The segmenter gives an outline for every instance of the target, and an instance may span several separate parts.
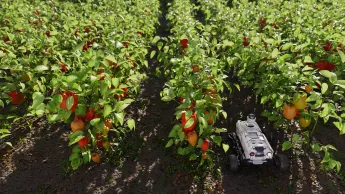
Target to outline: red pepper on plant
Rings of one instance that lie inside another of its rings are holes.
[[[9,42],[10,40],[8,36],[7,36],[3,38],[4,43],[5,42]]]
[[[125,41],[123,42],[122,43],[125,48],[127,48],[129,47],[129,41]]]
[[[21,104],[24,100],[24,95],[20,92],[16,90],[13,90],[8,94],[11,98],[12,104],[16,104],[14,105]]]
[[[36,10],[35,9],[34,14],[39,17],[40,17],[40,11]]]
[[[87,28],[84,29],[85,34],[86,33],[89,33],[91,29],[87,27]]]
[[[61,69],[60,68],[61,72],[66,72],[67,71],[67,67],[64,63],[60,63]]]
[[[321,88],[321,85],[320,84],[316,82],[315,85],[319,88]]]
[[[337,49],[338,48],[340,51],[344,52],[344,48],[342,48],[342,43],[339,43],[337,47],[336,49],[335,47],[335,49],[333,49],[334,52],[338,52],[338,50]]]
[[[119,94],[115,94],[115,97],[117,100],[125,98],[127,94],[127,88],[122,88],[123,92],[123,94],[117,95]]]
[[[247,41],[247,37],[245,35],[243,38],[243,46],[247,47],[248,45],[249,47],[250,42]]]
[[[179,100],[180,104],[183,104],[185,99],[182,97],[180,97]]]
[[[319,71],[322,70],[326,70],[333,71],[335,67],[335,65],[326,61],[321,61],[316,63],[316,67]]]
[[[87,44],[84,44],[83,49],[82,47],[83,52],[87,51],[89,47]]]
[[[96,110],[87,108],[87,110],[85,114],[85,118],[89,121],[91,121],[94,117],[95,111]]]
[[[191,110],[195,108],[196,106],[196,102],[194,101],[190,104],[193,104],[188,108],[185,110]]]
[[[93,45],[94,41],[92,40],[88,40],[87,43],[88,47],[91,47]]]
[[[86,147],[88,144],[88,137],[83,137],[85,138],[80,139],[78,142],[79,147],[82,148]]]
[[[180,39],[180,44],[181,44],[180,48],[183,49],[187,48],[188,46],[188,39],[182,39],[181,41]]]
[[[186,114],[184,111],[181,116],[181,118],[183,130],[188,131],[188,132],[193,130],[194,129],[197,122],[196,116],[196,112],[193,112],[191,116],[191,120],[192,119],[194,120],[192,125],[190,127],[186,128],[185,127],[185,126],[188,121],[187,119],[186,121]]]
[[[205,139],[202,144],[201,147],[202,151],[205,152],[208,150],[209,146],[209,140],[207,139]]]
[[[262,16],[259,21],[260,26],[263,27],[266,25],[266,21]]]
[[[78,37],[79,29],[77,28],[74,34],[77,38]]]
[[[61,95],[63,99],[62,98],[62,103],[60,104],[60,108],[62,109],[66,109],[67,111],[67,101],[68,97],[72,96],[74,98],[74,102],[70,110],[73,112],[74,112],[76,107],[77,107],[78,103],[78,97],[79,96],[75,95],[75,93],[67,91],[65,91],[65,92],[61,94]]]
[[[96,143],[98,148],[102,148],[103,144],[104,141],[99,139],[103,139],[101,138],[103,137],[101,133],[98,133],[96,136],[96,141],[97,139]]]
[[[326,51],[330,51],[332,48],[332,43],[331,43],[328,41],[326,41],[323,47],[324,50]]]

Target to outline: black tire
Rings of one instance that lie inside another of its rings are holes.
[[[284,171],[288,170],[289,166],[289,159],[287,158],[288,157],[282,154],[277,154],[275,157],[275,162],[276,166],[277,166],[283,171]]]
[[[230,160],[230,170],[233,172],[239,171],[238,170],[240,164],[239,163],[238,157],[236,155],[232,154],[229,156]]]

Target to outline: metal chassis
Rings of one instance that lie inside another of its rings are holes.
[[[253,165],[251,160],[247,159],[244,158],[244,152],[242,146],[238,137],[235,132],[230,132],[232,133],[228,133],[228,137],[230,141],[231,146],[232,144],[232,148],[233,154],[235,154],[236,155],[239,161],[240,165],[247,164]],[[262,165],[270,163],[270,164],[274,164],[274,160],[273,159],[271,160],[266,160]]]

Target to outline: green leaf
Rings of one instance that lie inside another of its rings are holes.
[[[78,104],[78,105],[75,111],[76,115],[85,115],[86,111],[86,109],[87,109],[85,104]]]
[[[32,108],[33,110],[37,109],[38,106],[42,104],[45,98],[43,94],[39,92],[35,92],[34,94],[33,92],[32,98],[33,96],[33,101]]]
[[[219,146],[221,145],[222,137],[220,136],[213,136],[211,137],[214,142]]]
[[[0,98],[0,106],[4,108],[4,104],[2,100]]]
[[[203,106],[201,105],[204,105],[207,101],[203,99],[204,100],[196,100],[196,107],[198,108]]]
[[[90,123],[93,127],[94,126],[96,125],[100,122],[100,118],[95,118],[91,120]]]
[[[74,103],[74,97],[73,96],[69,96],[67,99],[66,104],[67,109],[70,110],[71,110],[72,107]]]
[[[133,119],[129,119],[128,121],[127,119],[127,123],[128,127],[132,130],[135,129],[135,121]]]
[[[263,41],[269,44],[273,44],[274,43],[274,39],[266,39]]]
[[[208,125],[208,124],[207,120],[203,117],[198,117],[199,123],[201,123],[203,126],[204,127],[206,128]],[[200,135],[201,135],[200,131],[199,134]]]
[[[56,31],[50,31],[50,35],[53,36],[59,35],[58,34],[58,32]]]
[[[326,70],[321,70],[319,73],[325,77],[330,78],[332,75],[330,71]]]
[[[179,137],[179,139],[181,142],[185,139],[185,135],[184,132],[181,131],[183,130],[181,130],[177,132]]]
[[[335,168],[337,163],[336,162],[335,160],[330,160],[328,163],[329,170],[330,169],[334,169]]]
[[[39,65],[37,66],[36,66],[35,70],[39,72],[42,71],[50,70],[48,69],[50,68],[44,65]]]
[[[337,151],[339,151],[332,145],[328,145],[326,146],[329,150],[330,149]]]
[[[163,101],[170,101],[174,99],[168,96],[165,96],[160,99]]]
[[[226,47],[229,46],[231,47],[235,44],[231,41],[225,40],[223,43],[223,47]]]
[[[192,126],[193,125],[195,121],[194,118],[190,117],[192,118],[189,118],[187,122],[184,127],[184,128],[188,128]]]
[[[338,53],[341,58],[342,63],[345,63],[345,55],[342,51],[338,49]]]
[[[338,174],[341,168],[341,163],[338,161],[336,161],[336,169]]]
[[[283,44],[281,48],[283,51],[287,50],[294,44],[290,43],[285,43],[287,44]]]
[[[263,96],[261,99],[261,104],[263,104],[267,102],[269,100],[268,96]]]
[[[45,111],[45,105],[46,104],[42,103],[36,108],[35,112],[38,117],[42,117],[44,115]]]
[[[223,142],[222,146],[225,153],[229,150],[230,146],[228,144],[224,144]]]
[[[182,129],[181,125],[177,125],[179,124],[175,125],[171,131],[170,132],[168,137],[176,137],[177,136],[177,132],[182,130]]]
[[[276,108],[281,107],[283,103],[283,100],[279,98],[277,99],[275,104]]]
[[[109,61],[114,62],[112,63],[117,63],[117,62],[114,56],[107,55],[109,56],[105,57],[106,60]]]
[[[124,113],[115,113],[116,120],[117,119],[120,123],[122,126],[124,122]]]
[[[74,132],[73,134],[68,135],[68,137],[70,141],[68,145],[69,146],[76,143],[81,139],[84,138],[83,131],[76,131],[78,132]]]
[[[226,118],[227,120],[227,112],[226,112],[222,110],[219,112],[221,112],[225,120]]]
[[[322,83],[321,93],[324,94],[326,92],[327,92],[328,87],[327,83]]]
[[[190,161],[195,160],[196,160],[198,156],[196,154],[192,154],[189,159]]]
[[[79,152],[75,152],[73,153],[69,156],[69,160],[72,161],[78,159],[79,159],[80,155],[79,153],[81,152],[77,153]]]
[[[56,122],[59,118],[58,114],[54,114],[52,115],[48,115],[47,117],[49,122]]]
[[[104,117],[107,117],[112,111],[112,107],[110,105],[106,105],[105,104],[103,113]]]
[[[11,132],[7,129],[0,129],[0,134],[6,133],[10,133]]]
[[[177,151],[179,155],[185,155],[186,153],[186,152],[185,148],[183,148],[179,147]]]
[[[320,145],[318,144],[313,144],[312,146],[313,152],[319,152],[321,149]]]
[[[72,150],[72,153],[80,153],[81,152],[81,148],[77,145],[75,145]]]
[[[326,163],[330,161],[331,160],[331,156],[329,152],[327,151],[325,151],[325,154],[323,160],[322,159],[321,163]]]
[[[112,86],[113,84],[116,88],[120,85],[118,84],[120,83],[119,78],[112,78]]]
[[[239,92],[240,90],[240,85],[238,84],[234,84],[234,85],[238,90]]]
[[[309,56],[305,56],[304,61],[304,63],[314,63],[314,62],[310,56],[308,55]]]
[[[100,85],[100,91],[103,97],[104,95],[105,97],[105,95],[108,90],[108,84],[105,82],[101,82]]]
[[[71,166],[73,170],[76,170],[82,163],[82,159],[78,158],[76,159],[71,161]]]
[[[280,51],[276,48],[275,48],[272,53],[271,56],[272,54],[272,58],[276,58],[278,56],[279,52]]]
[[[78,79],[79,78],[75,75],[69,75],[68,77],[67,75],[66,81],[68,84],[72,84],[76,82]]]
[[[90,150],[86,150],[88,151],[82,153],[84,164],[89,163],[91,160],[91,154]]]
[[[336,85],[344,89],[345,89],[345,80],[338,80],[336,81],[335,81],[334,85]]]
[[[285,141],[282,145],[282,151],[285,151],[291,148],[292,148],[292,143],[289,141]]]
[[[124,47],[122,43],[120,42],[116,42],[115,47],[119,49],[119,48],[123,48]]]
[[[5,142],[7,145],[13,148],[13,146],[11,142]]]
[[[127,104],[122,101],[118,102],[115,106],[115,111],[117,112],[121,112],[129,106],[131,104]]]
[[[174,141],[172,140],[174,139],[170,139],[166,145],[165,147],[167,148],[172,146]]]
[[[156,44],[161,38],[159,36],[155,36],[151,42],[152,44]]]
[[[151,60],[154,56],[155,56],[156,52],[157,51],[153,50],[152,51],[150,55]]]

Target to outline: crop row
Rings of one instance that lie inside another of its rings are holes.
[[[333,158],[330,150],[337,150],[331,145],[322,145],[310,141],[318,121],[331,122],[340,130],[340,134],[345,134],[344,113],[344,95],[345,83],[343,70],[345,61],[344,48],[345,41],[343,37],[344,19],[344,8],[339,6],[345,3],[341,1],[324,2],[308,1],[289,1],[273,0],[255,3],[250,3],[243,1],[234,1],[231,8],[226,5],[226,1],[220,0],[210,1],[200,0],[208,25],[214,26],[214,36],[219,39],[228,40],[230,47],[226,50],[219,50],[220,59],[228,61],[229,68],[234,69],[242,84],[252,86],[266,108],[263,115],[275,123],[275,127],[289,130],[291,140],[283,143],[283,150],[287,150],[295,145],[301,143],[311,147],[315,152],[324,151],[324,157],[322,163],[326,164],[331,169],[335,168],[339,171],[341,164]],[[296,119],[298,122],[289,122]],[[296,130],[298,126],[303,129]]]
[[[159,51],[157,58],[164,64],[164,72],[168,80],[161,94],[163,101],[168,101],[177,100],[180,104],[176,109],[175,115],[177,123],[170,132],[169,139],[166,148],[176,144],[178,154],[184,156],[188,156],[191,161],[200,160],[200,165],[207,164],[212,165],[213,152],[211,148],[215,145],[222,146],[226,152],[229,148],[228,145],[221,143],[222,139],[220,135],[224,130],[214,126],[215,122],[222,116],[226,118],[227,114],[222,108],[222,101],[221,94],[226,87],[230,88],[229,84],[226,80],[227,77],[219,67],[219,61],[211,54],[214,53],[213,43],[210,44],[209,36],[204,36],[205,26],[199,21],[195,19],[197,8],[188,0],[175,0],[169,6],[167,17],[171,35],[163,39],[157,43]]]
[[[124,133],[135,128],[134,120],[126,117],[125,109],[134,101],[135,95],[140,90],[140,84],[146,77],[142,70],[149,66],[146,57],[150,42],[155,33],[155,28],[158,22],[159,10],[159,4],[158,0],[118,1],[112,1],[106,0],[83,3],[78,3],[66,1],[5,1],[1,4],[6,7],[0,14],[0,35],[2,39],[0,43],[0,64],[2,81],[0,85],[3,95],[0,102],[6,113],[2,115],[2,119],[17,113],[19,109],[27,108],[29,113],[25,115],[46,116],[50,122],[63,121],[71,124],[72,133],[68,136],[70,141],[68,145],[74,145],[70,159],[73,170],[82,164],[92,161],[100,163],[100,154],[110,150],[122,138]],[[115,132],[110,136],[109,131]]]

